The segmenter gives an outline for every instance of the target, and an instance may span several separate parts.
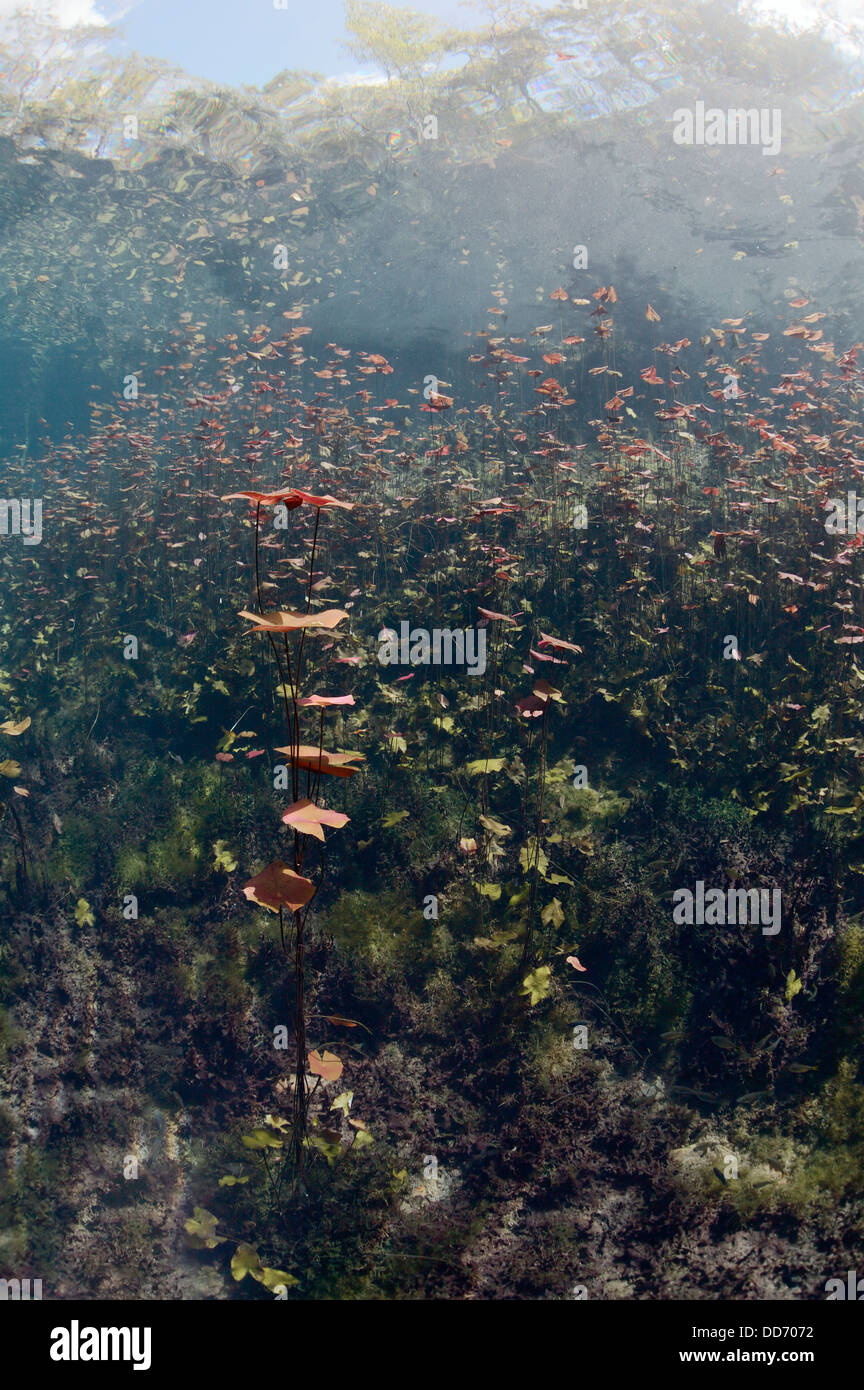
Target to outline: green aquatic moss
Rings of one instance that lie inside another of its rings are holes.
[[[569,784],[573,781],[562,777],[556,782],[554,776],[549,779],[552,787],[560,785],[563,789],[564,809],[566,815],[574,819],[579,826],[596,827],[613,822],[621,817],[627,810],[630,804],[630,799],[622,796],[610,788],[581,787],[575,789]]]
[[[6,1063],[10,1050],[23,1040],[24,1035],[17,1025],[11,1012],[5,1008],[0,1007],[0,1062]]]
[[[697,835],[713,842],[721,840],[737,842],[744,840],[751,834],[751,817],[745,808],[731,799],[710,796],[703,788],[677,787],[669,794],[667,806],[668,819],[673,824],[687,828]]]
[[[741,1110],[729,1132],[728,1150],[741,1156],[738,1177],[723,1183],[709,1157],[697,1175],[697,1185],[706,1199],[724,1201],[746,1219],[764,1211],[793,1212],[800,1216],[835,1210],[838,1202],[854,1200],[864,1194],[864,1087],[857,1080],[857,1067],[847,1059],[841,1062],[836,1075],[798,1109],[795,1135],[764,1128],[770,1120],[770,1105],[755,1128]]]
[[[52,880],[67,880],[78,890],[90,883],[96,875],[100,854],[105,842],[105,828],[100,822],[100,818],[92,816],[71,816],[63,821],[63,830],[52,853],[47,860],[46,872]]]
[[[342,947],[361,954],[370,962],[395,966],[417,960],[428,944],[431,929],[435,924],[424,920],[421,904],[415,909],[406,907],[405,896],[397,891],[369,892],[355,890],[341,895],[318,924],[318,929],[330,935]]]
[[[203,852],[202,847],[188,826],[175,826],[168,835],[148,847],[147,857],[149,875],[154,886],[175,886],[193,879],[198,871]]]
[[[839,935],[839,949],[840,957],[837,983],[838,987],[840,1007],[839,1023],[848,1032],[850,1041],[860,1036],[861,1021],[864,1016],[864,924],[857,922],[845,925]]]
[[[120,889],[137,890],[149,886],[152,881],[146,853],[135,847],[128,845],[121,848],[114,861],[114,880]]]

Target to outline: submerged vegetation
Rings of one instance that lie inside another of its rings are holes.
[[[488,24],[470,34],[349,0],[353,53],[387,75],[380,85],[328,84],[308,73],[281,73],[264,91],[218,91],[138,59],[114,60],[86,34],[68,35],[58,54],[32,19],[5,40],[0,109],[4,233],[0,254],[3,495],[42,502],[40,530],[0,535],[0,1060],[0,1275],[42,1277],[56,1297],[362,1299],[481,1298],[821,1298],[864,1232],[864,666],[864,558],[853,498],[864,468],[862,291],[837,284],[833,251],[808,254],[789,224],[827,147],[835,155],[823,229],[861,269],[864,185],[852,137],[860,128],[860,74],[825,38],[778,33],[735,6],[653,6],[650,49],[640,6],[488,6]],[[519,172],[609,166],[609,198],[624,198],[618,142],[650,158],[639,196],[679,234],[692,167],[712,173],[713,189],[690,232],[723,266],[693,297],[648,262],[579,235],[570,203],[554,238],[521,206],[512,228],[493,214]],[[792,130],[779,164],[730,150],[677,151],[668,134],[670,106],[730,81],[757,94],[771,78]],[[818,84],[842,128],[825,130],[807,95]],[[764,223],[757,247],[746,224],[755,199]],[[447,330],[423,338],[436,298]],[[731,171],[726,205],[715,202],[717,170]],[[573,83],[552,75],[570,61],[589,73]]]

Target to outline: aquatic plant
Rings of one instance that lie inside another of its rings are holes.
[[[241,616],[253,622],[252,631],[266,634],[273,654],[284,707],[289,743],[275,750],[286,757],[293,800],[281,817],[293,836],[292,868],[277,859],[243,886],[248,900],[278,914],[281,946],[293,972],[294,1059],[291,1134],[291,1152],[298,1179],[302,1179],[308,1146],[309,1070],[323,1074],[317,1052],[307,1053],[307,1014],[305,961],[307,916],[324,879],[324,826],[338,830],[348,823],[348,815],[323,807],[320,798],[321,776],[351,777],[363,754],[324,751],[324,720],[327,707],[353,705],[353,696],[302,695],[307,638],[330,634],[348,615],[343,609],[311,610],[321,510],[332,506],[351,509],[352,505],[328,496],[316,496],[291,487],[268,494],[251,492],[229,494],[223,501],[240,496],[254,504],[254,572],[258,611],[243,610]],[[264,610],[260,570],[260,529],[262,508],[281,507],[283,515],[304,505],[314,508],[315,520],[306,580],[305,607],[301,610]],[[301,720],[306,710],[319,710],[317,745],[301,742]],[[320,845],[317,883],[302,873],[313,840]],[[305,795],[301,796],[301,774],[305,772]],[[285,929],[286,908],[289,915],[288,933]]]

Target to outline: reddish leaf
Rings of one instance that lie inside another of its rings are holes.
[[[245,609],[240,612],[240,616],[252,621],[256,624],[252,631],[292,631],[310,627],[335,628],[348,614],[344,610],[331,609],[307,614],[289,610],[275,610],[260,615]]]
[[[324,841],[323,824],[338,829],[347,824],[350,818],[343,813],[319,807],[308,797],[294,803],[281,815],[282,822],[303,833],[309,834]]]
[[[478,607],[478,611],[481,615],[490,620],[500,620],[515,625],[515,619],[507,615],[480,607]]]
[[[541,632],[539,646],[551,646],[557,649],[565,649],[573,652],[577,654],[582,654],[583,649],[579,646],[563,639],[559,639],[548,635]]]
[[[329,697],[317,695],[312,695],[307,697],[303,697],[297,700],[298,707],[325,706],[354,705],[355,702],[352,694],[335,697]]]
[[[254,878],[244,885],[243,891],[247,899],[274,912],[278,912],[281,905],[287,907],[294,911],[299,910],[312,898],[315,892],[314,884],[309,880],[297,874],[281,861],[276,860]]]
[[[325,1050],[323,1057],[315,1050],[308,1053],[308,1064],[311,1074],[319,1075],[326,1081],[336,1080],[343,1073],[343,1062],[333,1054]]]
[[[357,760],[364,760],[365,755],[355,752],[334,753],[321,750],[315,745],[299,745],[295,747],[282,747],[274,750],[287,756],[288,761],[303,769],[341,777],[349,777],[359,770],[350,764]]]

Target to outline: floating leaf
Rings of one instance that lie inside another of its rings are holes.
[[[264,1118],[264,1124],[270,1128],[284,1133],[290,1130],[291,1126],[289,1121],[281,1117],[276,1117],[268,1113]]]
[[[480,894],[489,898],[493,901],[497,901],[501,898],[502,889],[500,884],[492,883],[481,883],[476,885]]]
[[[95,925],[95,918],[88,902],[82,898],[78,899],[74,915],[76,923],[80,927],[91,927]]]
[[[315,891],[314,884],[309,880],[297,874],[281,861],[277,860],[246,884],[243,889],[245,895],[249,900],[274,912],[278,912],[281,905],[293,911],[299,910],[311,899]]]
[[[551,968],[547,966],[542,966],[537,968],[524,979],[520,994],[529,996],[529,1004],[533,1007],[549,994],[551,987]]]
[[[557,638],[541,632],[538,646],[550,646],[556,649],[568,650],[578,654],[582,654],[583,648],[567,640]]]
[[[245,610],[240,611],[240,616],[256,623],[252,631],[291,631],[316,627],[333,630],[349,614],[343,610],[331,609],[313,613],[303,613],[291,610],[275,610],[260,614]]]
[[[218,840],[213,846],[214,852],[214,869],[224,869],[226,873],[230,873],[236,870],[238,865],[232,854],[226,847],[226,842],[222,840]]]
[[[356,761],[365,759],[365,755],[357,752],[343,752],[337,753],[320,750],[317,746],[300,744],[293,747],[278,747],[275,751],[286,756],[287,760],[301,769],[344,778],[352,776],[359,770],[351,764]]]
[[[335,1160],[341,1156],[342,1152],[342,1147],[341,1142],[329,1141],[319,1135],[312,1134],[304,1141],[308,1147],[314,1148],[321,1152],[325,1155],[329,1166],[332,1166]]]
[[[519,863],[524,873],[532,872],[536,866],[540,876],[544,875],[549,862],[547,854],[542,848],[537,846],[536,841],[533,839],[521,847],[519,854]]]
[[[314,836],[323,842],[324,838],[323,825],[339,829],[349,822],[349,817],[343,813],[317,806],[310,798],[304,798],[293,804],[282,815],[282,822],[301,832]]]
[[[502,756],[493,758],[472,760],[466,764],[465,770],[469,776],[483,775],[493,772],[501,771],[505,765],[505,760]]]
[[[541,911],[541,920],[544,925],[552,924],[555,928],[559,928],[563,923],[565,919],[561,903],[556,897]]]
[[[533,685],[533,694],[544,701],[552,700],[560,703],[563,699],[560,690],[553,686],[543,679],[536,679]]]
[[[802,990],[803,986],[802,980],[796,974],[794,969],[791,968],[786,978],[785,989],[785,998],[787,1003],[791,1003],[795,996]]]
[[[300,1282],[295,1276],[280,1270],[264,1266],[258,1272],[250,1270],[254,1278],[271,1292],[278,1293],[290,1287],[298,1286]]]
[[[268,1130],[263,1128],[256,1128],[250,1134],[242,1136],[241,1142],[245,1147],[254,1151],[264,1150],[270,1148],[283,1148],[283,1142]]]
[[[489,620],[498,621],[502,621],[515,626],[516,620],[512,617],[499,612],[478,607],[478,611],[481,615]]]
[[[490,816],[482,815],[479,818],[481,825],[492,833],[498,836],[508,836],[513,832],[510,827]]]
[[[27,717],[20,722],[6,721],[0,725],[0,732],[15,737],[19,736],[30,728],[32,721],[30,717]]]
[[[336,1080],[342,1074],[343,1064],[341,1060],[326,1049],[322,1057],[315,1049],[308,1054],[308,1062],[309,1070],[312,1074],[319,1075],[326,1081]]]
[[[382,824],[384,828],[391,828],[410,816],[408,810],[390,811],[382,818]]]
[[[196,1206],[193,1212],[193,1218],[187,1219],[184,1225],[186,1233],[186,1242],[191,1248],[200,1249],[212,1249],[224,1242],[226,1238],[214,1235],[220,1220],[215,1215],[203,1208]]]
[[[327,696],[313,695],[296,699],[299,708],[314,707],[353,706],[355,702],[352,694],[340,696]]]
[[[233,1278],[239,1282],[248,1274],[256,1274],[262,1270],[260,1258],[257,1251],[248,1244],[240,1244],[231,1259],[231,1270]]]

